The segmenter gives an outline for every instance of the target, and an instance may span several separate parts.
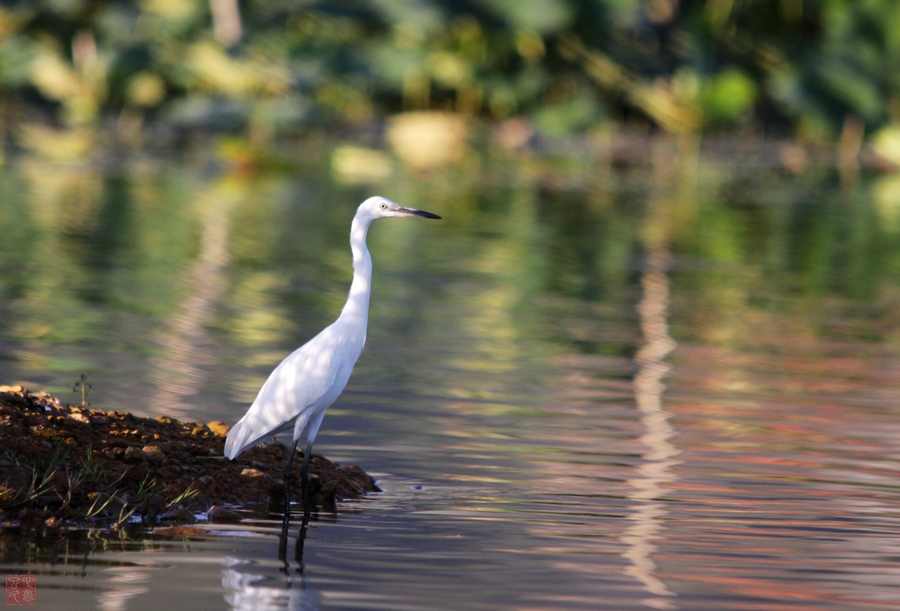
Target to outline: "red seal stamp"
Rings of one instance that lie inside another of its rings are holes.
[[[36,575],[6,575],[6,603],[8,606],[17,605],[36,605]]]

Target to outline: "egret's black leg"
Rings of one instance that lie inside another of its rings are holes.
[[[289,523],[290,515],[291,486],[292,476],[292,462],[296,452],[297,442],[296,440],[293,445],[288,459],[284,476],[284,497],[283,530],[285,535],[286,535]]]
[[[303,503],[303,509],[304,509],[302,530],[304,531],[310,518],[311,512],[311,503],[309,486],[308,469],[311,454],[312,442],[309,442],[304,452],[301,470],[301,479]]]
[[[300,571],[303,572],[304,567],[303,560],[304,546],[307,532],[308,520],[305,516],[302,522],[296,545],[295,552],[295,560]]]

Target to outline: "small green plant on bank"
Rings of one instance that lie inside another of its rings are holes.
[[[116,497],[118,490],[114,490],[112,493],[106,494],[97,494],[91,505],[85,513],[86,517],[91,518],[100,516],[102,513]]]
[[[169,508],[176,507],[186,502],[199,494],[199,491],[194,488],[193,484],[180,494],[175,497],[165,505]]]
[[[81,407],[87,407],[88,404],[86,399],[87,395],[93,388],[91,384],[87,383],[87,374],[81,374],[80,381],[76,382],[73,387],[73,393],[78,392],[79,386],[81,390]]]
[[[54,481],[59,470],[51,465],[58,464],[52,460],[41,476],[36,468],[31,467],[31,477],[27,486],[23,488],[18,488],[11,486],[9,481],[0,483],[0,507],[11,507],[30,503],[43,496],[56,491]],[[18,453],[11,451],[7,451],[2,454],[2,459],[10,463],[17,468],[24,468],[28,466]]]
[[[134,506],[129,507],[128,503],[124,503],[121,508],[116,522],[113,526],[113,530],[119,530],[131,517],[136,511],[138,507]]]
[[[139,484],[135,496],[140,500],[145,501],[154,493],[158,492],[159,488],[156,478],[149,475],[146,475]]]
[[[59,471],[55,467],[44,472],[43,476],[39,476],[37,471],[33,471],[30,483],[26,490],[21,495],[21,497],[16,504],[29,503],[53,491],[54,487],[53,480]]]
[[[8,450],[4,450],[0,456],[0,460],[9,462],[12,466],[19,467],[22,465],[22,460],[20,455],[16,452]]]
[[[139,483],[138,489],[135,494],[136,499],[145,505],[156,497],[166,498],[167,494],[167,490],[159,484],[156,478],[148,475]],[[177,507],[185,503],[199,494],[199,491],[191,485],[185,490],[176,496],[161,504],[164,508],[169,509]]]

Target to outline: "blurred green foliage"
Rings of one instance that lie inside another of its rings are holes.
[[[801,345],[811,337],[834,338],[843,353],[855,354],[856,341],[900,343],[900,174],[868,175],[844,186],[832,168],[814,168],[798,177],[776,164],[734,164],[714,154],[696,165],[671,142],[644,167],[613,167],[597,157],[566,162],[498,159],[441,173],[398,172],[373,190],[333,181],[326,158],[301,165],[295,173],[209,173],[176,161],[126,164],[109,174],[32,158],[0,170],[0,378],[48,381],[52,391],[69,393],[80,372],[91,371],[90,382],[114,404],[154,401],[163,385],[217,406],[209,395],[240,403],[253,400],[260,383],[294,343],[328,324],[344,304],[351,272],[346,223],[364,192],[388,192],[415,207],[440,210],[446,224],[386,223],[368,236],[378,267],[371,313],[375,319],[366,367],[407,367],[411,345],[440,346],[441,358],[466,381],[452,391],[492,397],[505,375],[530,360],[544,373],[554,370],[548,354],[633,354],[637,339],[635,308],[645,256],[652,249],[670,251],[673,335],[681,341],[716,343],[739,351],[762,344]]]
[[[575,133],[610,123],[627,123],[674,132],[749,131],[818,140],[836,138],[850,116],[869,132],[900,119],[900,6],[895,0],[431,0],[245,0],[7,0],[0,9],[0,133],[27,141],[41,135],[18,135],[11,125],[45,122],[69,130],[95,128],[110,119],[124,133],[143,133],[148,124],[238,133],[259,140],[321,126],[366,125],[381,116],[405,110],[442,110],[495,120],[520,117],[532,120],[537,129],[556,134]]]

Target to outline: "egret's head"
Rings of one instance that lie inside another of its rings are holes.
[[[432,219],[440,219],[441,217],[432,213],[402,206],[388,199],[379,196],[375,196],[367,199],[359,206],[356,215],[360,220],[371,221],[381,218],[419,216]]]

